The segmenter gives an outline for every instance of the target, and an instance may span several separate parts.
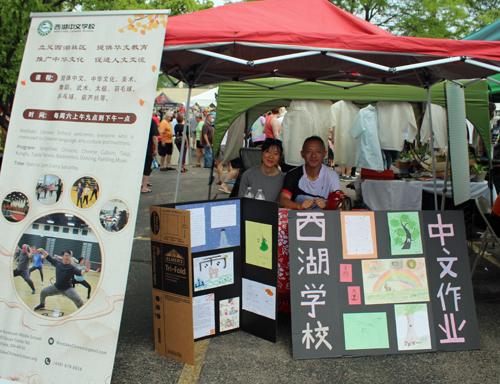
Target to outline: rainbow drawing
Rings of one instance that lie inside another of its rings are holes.
[[[373,293],[381,292],[386,282],[396,281],[401,283],[409,288],[417,288],[422,287],[422,283],[416,275],[410,271],[405,269],[389,269],[381,275],[375,283],[373,287]]]

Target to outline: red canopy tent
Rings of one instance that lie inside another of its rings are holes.
[[[161,69],[192,86],[261,77],[282,76],[312,81],[329,80],[376,82],[385,82],[423,86],[441,81],[468,78],[486,77],[500,71],[500,42],[480,41],[458,41],[423,38],[397,37],[333,5],[325,0],[269,0],[263,1],[230,4],[168,19]]]
[[[230,4],[189,14],[169,18],[165,39],[161,64],[163,72],[183,81],[191,87],[229,81],[243,81],[256,84],[252,79],[267,77],[290,77],[292,85],[298,82],[331,80],[361,83],[388,83],[428,87],[443,80],[486,78],[500,71],[500,41],[460,41],[423,38],[397,37],[333,5],[325,0],[268,0]],[[176,202],[180,176],[179,172],[175,198]],[[215,144],[219,143],[222,137],[214,137]],[[430,94],[428,90],[428,102],[430,105]],[[189,91],[187,106],[189,112]],[[431,134],[431,151],[433,146]]]

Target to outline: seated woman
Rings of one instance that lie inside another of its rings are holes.
[[[240,184],[238,196],[243,197],[246,192],[248,187],[251,187],[254,196],[260,188],[264,194],[265,200],[270,201],[279,202],[281,192],[284,180],[284,175],[277,167],[283,151],[282,144],[280,140],[272,138],[266,138],[262,145],[261,150],[262,165],[252,168],[245,172],[242,176]]]

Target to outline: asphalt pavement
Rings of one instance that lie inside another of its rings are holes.
[[[196,343],[197,364],[193,367],[154,353],[152,292],[149,232],[149,206],[174,202],[177,172],[172,171],[164,172],[154,171],[150,178],[152,193],[141,195],[121,326],[112,378],[112,383],[254,383],[400,383],[500,383],[500,269],[486,260],[481,263],[473,278],[474,294],[482,349],[476,351],[419,353],[415,354],[305,360],[292,359],[291,324],[290,315],[280,315],[278,319],[278,336],[275,344],[241,331],[219,336]],[[189,171],[181,174],[178,201],[206,200],[208,196],[209,169],[188,167]],[[211,198],[218,192],[218,198],[227,198],[214,183]],[[488,251],[500,258],[499,247]],[[471,264],[474,257],[471,253]]]

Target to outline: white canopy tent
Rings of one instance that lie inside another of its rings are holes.
[[[218,87],[216,87],[198,95],[191,98],[191,104],[193,105],[197,104],[202,107],[208,107],[212,104],[216,105],[217,101]]]

